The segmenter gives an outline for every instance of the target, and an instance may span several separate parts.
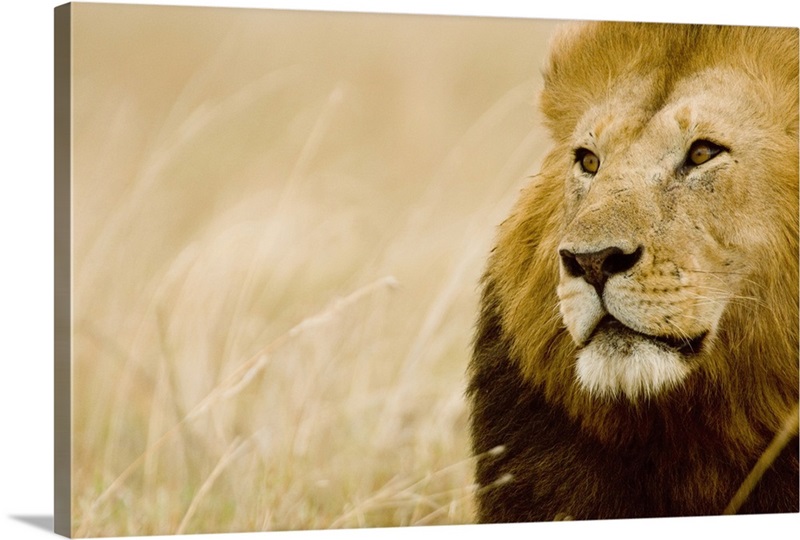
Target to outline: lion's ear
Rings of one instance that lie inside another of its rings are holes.
[[[613,35],[606,31],[603,23],[589,22],[577,22],[564,25],[550,41],[548,61],[543,70],[544,88],[540,97],[539,107],[546,119],[546,124],[556,139],[561,139],[571,133],[580,118],[590,106],[603,96],[619,74],[618,62],[610,61],[609,56],[632,58],[636,56],[636,50],[627,50],[633,42],[626,32],[627,26],[616,24]]]
[[[571,131],[583,112],[583,108],[577,100],[573,88],[567,81],[572,79],[572,75],[574,60],[572,52],[575,48],[577,42],[584,38],[585,33],[591,31],[591,23],[570,23],[563,26],[551,39],[549,47],[548,62],[543,68],[544,89],[540,97],[539,106],[545,118],[546,123],[551,132],[556,138],[560,138]],[[582,87],[585,81],[580,81]]]

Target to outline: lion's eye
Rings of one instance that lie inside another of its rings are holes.
[[[726,149],[714,143],[704,140],[698,140],[693,143],[690,148],[687,155],[686,164],[688,166],[697,166],[707,162]]]
[[[583,171],[589,174],[596,174],[600,165],[600,160],[593,152],[583,148],[576,151],[576,159],[580,164]]]

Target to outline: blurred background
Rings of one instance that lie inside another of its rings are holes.
[[[472,472],[464,391],[481,274],[497,228],[539,162],[548,143],[535,110],[542,62],[555,23],[535,20],[88,4],[73,4],[73,528],[77,537],[448,524],[472,522]]]

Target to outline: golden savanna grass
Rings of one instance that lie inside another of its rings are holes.
[[[547,144],[534,112],[541,60],[553,24],[540,21],[73,4],[73,531],[80,536],[126,535],[466,523],[472,521],[472,464],[466,432],[465,373],[477,304],[477,283],[495,232]]]

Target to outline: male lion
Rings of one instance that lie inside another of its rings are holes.
[[[555,143],[537,175],[502,226],[483,281],[482,305],[470,371],[473,449],[477,457],[478,518],[488,522],[721,514],[798,401],[798,31],[794,29],[603,23],[566,28],[553,42],[540,105]],[[741,513],[798,512],[798,452],[796,435],[764,474],[740,509]]]

